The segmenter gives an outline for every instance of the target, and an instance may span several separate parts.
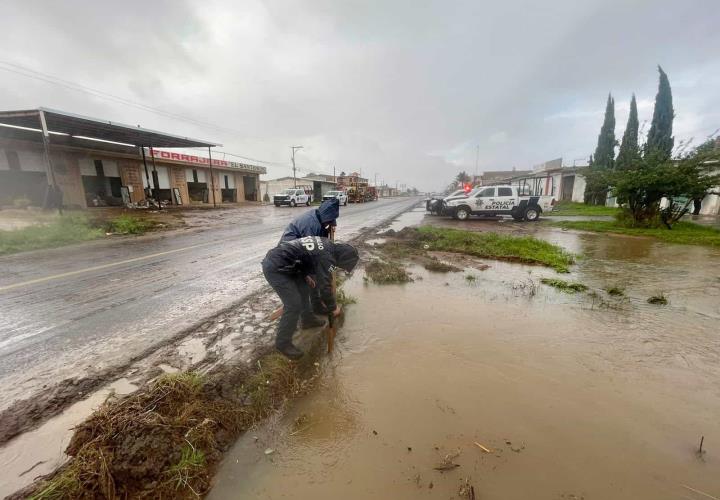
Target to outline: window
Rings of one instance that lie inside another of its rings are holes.
[[[480,191],[476,196],[477,197],[490,197],[494,196],[495,192],[495,188],[493,187],[489,187],[491,188],[486,188]]]
[[[301,190],[297,190],[296,193],[296,195],[302,195],[305,193]]]
[[[503,197],[508,197],[513,196],[513,193],[511,188],[501,187],[502,188],[498,188],[498,196]]]

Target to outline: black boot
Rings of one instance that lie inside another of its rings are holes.
[[[307,329],[320,327],[325,325],[325,320],[319,319],[313,315],[308,315],[301,319],[301,329]]]
[[[304,352],[291,343],[283,346],[276,346],[277,350],[288,358],[292,360],[299,360],[304,356]]]

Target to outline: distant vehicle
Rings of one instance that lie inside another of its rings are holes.
[[[460,198],[466,198],[469,194],[463,189],[459,189],[446,196],[435,196],[430,198],[426,200],[426,210],[432,214],[437,215],[441,215],[443,208],[443,201],[448,201]]]
[[[288,205],[292,207],[303,204],[309,206],[313,198],[302,189],[296,188],[291,188],[274,195],[273,200],[275,206],[278,207],[282,205]]]
[[[475,188],[469,195],[443,200],[442,214],[451,216],[459,220],[466,220],[472,215],[490,216],[505,215],[510,215],[516,220],[537,221],[542,213],[552,211],[556,202],[553,196],[523,196],[519,195],[517,187],[506,185]]]
[[[340,204],[344,206],[348,205],[348,198],[347,194],[343,191],[328,191],[323,197],[323,201],[332,199],[337,198]]]

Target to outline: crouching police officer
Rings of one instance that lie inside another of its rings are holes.
[[[307,327],[309,322],[315,326],[319,326],[307,299],[303,297],[301,291],[306,284],[312,288],[316,288],[328,314],[332,312],[336,317],[342,311],[336,303],[332,288],[332,270],[339,268],[349,272],[353,270],[359,259],[357,250],[349,244],[335,243],[324,237],[309,236],[282,243],[268,252],[262,263],[263,272],[266,279],[279,296],[283,304],[283,313],[279,321],[276,336],[276,348],[287,357],[294,360],[300,359],[304,353],[293,344],[292,340],[298,321],[302,317],[303,327]]]

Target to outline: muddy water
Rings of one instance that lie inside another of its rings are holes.
[[[541,276],[554,276],[552,270],[486,261],[491,267],[484,271],[468,268],[465,273],[431,274],[415,268],[416,282],[401,286],[363,285],[358,274],[346,285],[359,302],[350,308],[333,357],[325,361],[319,390],[293,403],[287,415],[247,435],[227,454],[210,498],[382,499],[457,498],[462,481],[468,480],[482,499],[698,499],[720,497],[720,342],[717,324],[720,317],[720,254],[700,247],[661,246],[651,241],[551,231],[541,235],[587,254],[570,277],[587,283],[598,296],[563,294],[538,283]],[[644,300],[661,287],[671,300],[667,307],[650,306]],[[627,298],[613,299],[601,290],[616,283],[626,287]],[[445,456],[458,454],[453,471],[437,471]],[[695,454],[703,434],[706,454]]]
[[[121,378],[71,406],[61,414],[49,420],[37,429],[18,436],[0,449],[0,467],[2,471],[2,481],[0,481],[0,497],[4,497],[31,483],[36,477],[48,474],[64,463],[68,458],[64,451],[71,439],[74,427],[79,424],[104,402],[111,394],[126,395],[137,390],[137,386],[125,378]]]

